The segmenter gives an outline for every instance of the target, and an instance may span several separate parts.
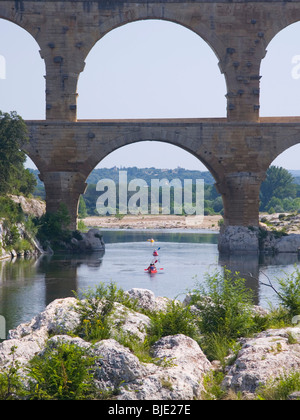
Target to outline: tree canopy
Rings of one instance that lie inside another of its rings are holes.
[[[270,166],[267,171],[267,175],[265,181],[261,184],[260,197],[261,205],[260,207],[261,211],[268,211],[273,212],[270,210],[281,211],[298,210],[299,203],[295,203],[297,208],[293,209],[289,208],[288,204],[294,200],[297,196],[297,192],[298,188],[293,177],[289,172],[289,171],[281,167],[274,166]]]
[[[36,181],[34,175],[30,173],[31,172],[23,167],[26,160],[26,154],[21,149],[24,144],[28,141],[28,133],[26,125],[22,119],[16,112],[4,113],[0,111],[0,195],[13,194],[20,194],[27,195],[33,192],[36,185]]]

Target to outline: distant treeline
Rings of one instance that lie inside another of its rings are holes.
[[[96,201],[101,193],[95,189],[99,180],[104,179],[109,179],[114,181],[117,187],[119,182],[119,174],[120,170],[127,172],[128,183],[134,179],[142,179],[147,183],[150,191],[151,180],[156,179],[162,180],[166,179],[170,182],[175,179],[180,179],[182,182],[187,179],[192,179],[194,186],[197,179],[203,179],[205,188],[204,193],[204,211],[205,215],[223,214],[223,204],[221,196],[217,191],[214,184],[215,181],[210,172],[193,171],[180,168],[172,170],[165,170],[153,168],[139,168],[135,167],[125,168],[109,168],[95,169],[90,175],[87,180],[88,186],[86,193],[80,198],[79,214],[82,218],[91,215],[98,215],[96,208]],[[282,168],[272,166],[268,169],[266,179],[262,184],[260,195],[260,211],[269,213],[280,212],[300,212],[300,177],[297,171],[290,172]],[[44,184],[38,179],[38,170],[29,170],[36,176],[37,184],[34,194],[44,199],[45,195]],[[129,193],[128,200],[132,196]],[[171,190],[171,199],[172,197],[172,188]]]

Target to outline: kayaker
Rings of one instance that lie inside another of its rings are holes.
[[[156,267],[154,263],[151,263],[149,267],[148,268],[148,272],[151,273],[155,271],[157,271]]]
[[[154,256],[156,257],[159,256],[158,251],[156,250],[154,250],[153,255]]]

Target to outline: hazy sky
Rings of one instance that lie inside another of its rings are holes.
[[[142,21],[123,26],[111,32],[98,42],[87,58],[85,70],[80,77],[78,85],[78,118],[135,118],[226,117],[226,89],[224,77],[219,70],[217,57],[206,43],[193,32],[179,25],[163,21]],[[25,119],[45,119],[45,65],[39,54],[39,48],[34,39],[21,28],[0,18],[0,110],[5,111],[15,110]],[[300,22],[287,28],[274,38],[268,47],[268,52],[261,69],[261,116],[295,116],[300,114]],[[137,166],[141,167],[154,166],[160,168],[174,168],[178,166],[194,169],[207,170],[198,160],[183,150],[158,142],[146,142],[128,146],[118,150],[102,161],[101,166]],[[300,144],[284,153],[273,163],[290,169],[300,169]]]

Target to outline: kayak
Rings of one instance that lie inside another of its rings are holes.
[[[144,271],[146,271],[150,274],[156,274],[157,273],[157,269],[156,268],[154,269],[150,270],[152,269],[147,269]]]
[[[163,268],[156,269],[158,268],[156,268],[151,270],[150,268],[146,269],[144,271],[149,273],[150,274],[154,274],[158,273],[158,269],[159,270],[161,271],[165,269]]]

